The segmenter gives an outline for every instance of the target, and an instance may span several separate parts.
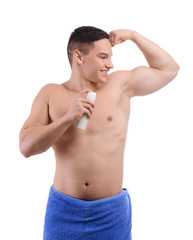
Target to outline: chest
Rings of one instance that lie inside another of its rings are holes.
[[[117,87],[111,87],[111,90],[106,89],[102,91],[96,92],[96,96],[95,105],[94,111],[91,117],[88,121],[87,127],[85,132],[93,134],[94,133],[106,133],[110,132],[113,134],[118,135],[126,129],[128,121],[130,109],[130,105],[129,100],[123,93],[122,95],[121,89],[117,89]],[[59,92],[61,93],[54,94],[50,102],[49,111],[50,118],[52,122],[55,121],[67,113],[77,95],[71,92]],[[72,135],[81,133],[83,131],[76,128],[76,123],[74,123],[69,129],[67,133]]]

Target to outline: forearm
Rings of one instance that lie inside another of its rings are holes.
[[[178,65],[174,60],[167,52],[151,41],[147,39],[138,33],[132,30],[131,39],[138,47],[141,50],[145,57],[150,67],[153,68],[163,71],[174,71],[178,70],[179,66]]]
[[[65,115],[56,121],[48,125],[42,126],[32,126],[28,128],[22,130],[20,134],[20,150],[25,157],[27,157],[44,152],[52,146],[53,146],[58,139],[62,136],[72,123],[72,120],[70,119]]]

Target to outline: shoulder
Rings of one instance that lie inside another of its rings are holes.
[[[54,83],[50,83],[45,85],[39,90],[42,92],[47,92],[55,90],[59,90],[62,86],[58,84]]]
[[[60,84],[50,83],[45,85],[44,85],[40,90],[38,94],[46,96],[50,96],[51,95],[57,91],[61,90],[59,89],[63,89],[63,88]]]
[[[45,85],[39,90],[39,91],[36,96],[34,100],[34,104],[36,102],[40,102],[48,104],[51,97],[55,94],[57,94],[57,90],[58,92],[61,87],[62,89],[62,86],[58,84],[50,83]]]

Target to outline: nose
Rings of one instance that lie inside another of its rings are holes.
[[[110,69],[114,68],[114,66],[111,60],[110,58],[106,65],[106,67]]]

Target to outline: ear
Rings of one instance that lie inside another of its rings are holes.
[[[79,64],[82,64],[83,60],[82,53],[78,50],[74,50],[73,55],[74,60]]]

